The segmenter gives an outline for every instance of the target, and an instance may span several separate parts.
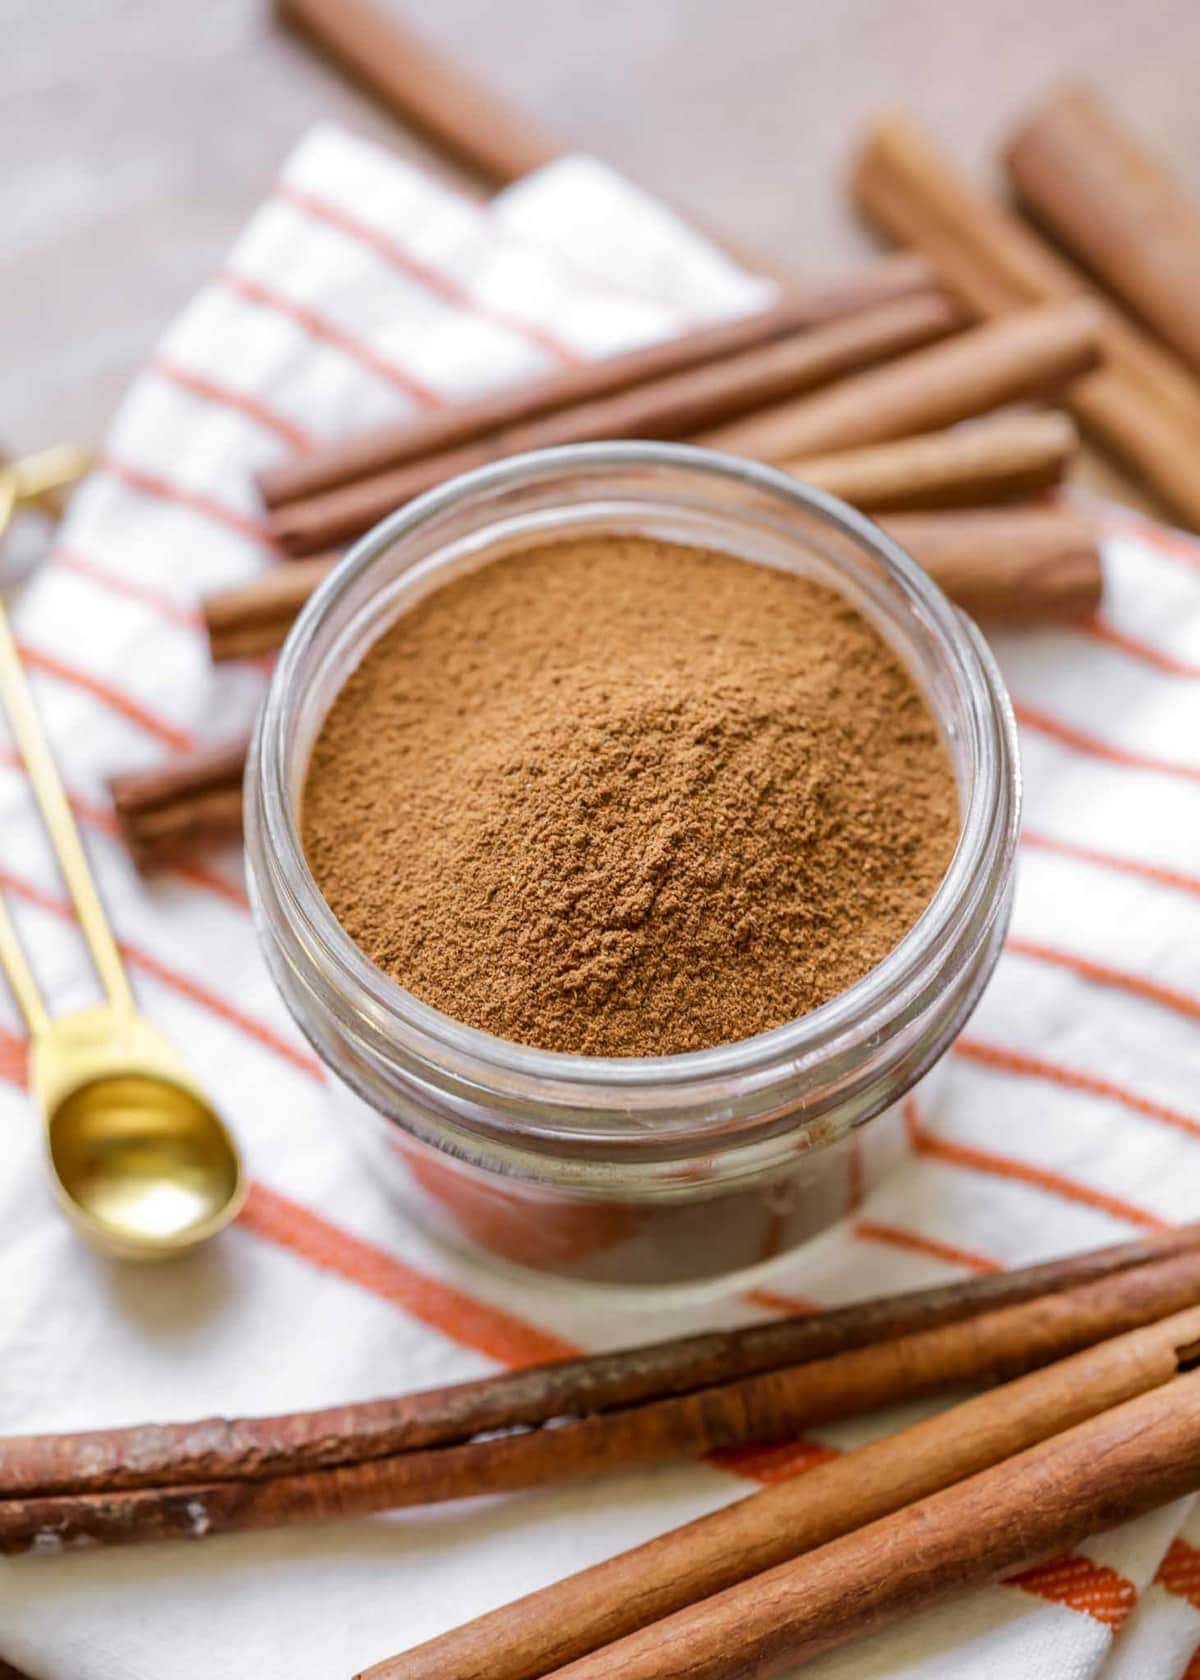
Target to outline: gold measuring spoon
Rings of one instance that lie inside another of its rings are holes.
[[[45,1120],[49,1161],[58,1198],[82,1234],[101,1251],[125,1259],[158,1259],[177,1255],[212,1236],[236,1214],[245,1192],[241,1160],[229,1132],[165,1039],[139,1014],[30,693],[6,614],[0,604],[0,700],[24,763],[106,997],[104,1004],[51,1019],[4,903],[0,897],[0,962],[27,1023],[31,1039],[29,1086]],[[11,515],[18,493],[12,470],[0,470],[0,533]]]

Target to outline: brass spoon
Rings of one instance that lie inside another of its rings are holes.
[[[119,1258],[146,1260],[179,1255],[218,1232],[236,1213],[246,1192],[239,1153],[225,1126],[166,1040],[138,1012],[30,693],[6,614],[0,604],[0,699],[28,774],[107,999],[106,1003],[51,1020],[4,903],[0,898],[0,960],[31,1036],[30,1087],[45,1120],[49,1162],[56,1191],[67,1214],[94,1247]],[[19,497],[14,471],[0,471],[0,533]]]

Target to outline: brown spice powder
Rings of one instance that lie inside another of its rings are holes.
[[[807,580],[718,553],[645,538],[576,538],[505,557],[447,585],[397,621],[373,646],[336,698],[314,749],[304,800],[303,833],[310,864],[334,914],[367,956],[416,995],[462,1021],[531,1046],[601,1055],[652,1055],[694,1050],[750,1036],[814,1009],[860,978],[892,949],[925,907],[948,865],[959,829],[955,783],[936,726],[906,670],[862,616],[838,595]]]

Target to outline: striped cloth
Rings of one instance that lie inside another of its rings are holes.
[[[344,133],[322,129],[299,146],[274,194],[136,382],[52,555],[19,602],[18,633],[143,1005],[187,1054],[242,1138],[255,1184],[239,1226],[191,1261],[148,1272],[108,1265],[84,1250],[52,1207],[23,1083],[24,1045],[12,1004],[0,999],[0,1430],[59,1429],[143,1419],[320,1406],[763,1313],[766,1293],[692,1309],[535,1286],[442,1252],[402,1222],[331,1122],[321,1070],[279,1005],[255,949],[236,855],[140,882],[117,845],[101,788],[106,774],[245,727],[264,687],[259,668],[209,669],[195,608],[203,591],[249,578],[269,562],[251,474],[296,447],[754,304],[765,288],[597,163],[566,160],[481,209]],[[1003,639],[998,648],[1022,719],[1029,811],[1011,948],[954,1054],[935,1111],[908,1110],[909,1157],[851,1221],[810,1247],[773,1280],[774,1298],[826,1302],[1022,1263],[1195,1217],[1200,1155],[1196,1022],[1200,1014],[1200,546],[1110,508],[1106,615],[1086,628]],[[44,1680],[197,1680],[250,1672],[329,1680],[745,1492],[749,1480],[795,1473],[897,1421],[870,1419],[722,1468],[698,1466],[328,1528],[0,1565],[0,1651]],[[1200,1671],[1200,1524],[1185,1502],[813,1667],[817,1676],[1165,1680]],[[86,1005],[95,987],[19,767],[0,746],[1,879],[56,1011]]]

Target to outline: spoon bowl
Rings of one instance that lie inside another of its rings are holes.
[[[246,1194],[240,1158],[228,1130],[164,1041],[143,1019],[103,1006],[56,1019],[35,1043],[31,1057],[31,1086],[45,1118],[49,1162],[59,1200],[70,1218],[95,1247],[120,1259],[170,1259],[212,1236],[235,1216]]]

